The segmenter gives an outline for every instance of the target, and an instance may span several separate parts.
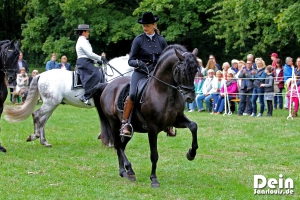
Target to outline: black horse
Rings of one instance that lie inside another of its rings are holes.
[[[14,41],[6,40],[2,40],[4,41],[0,41],[0,118],[1,116],[3,111],[4,103],[8,94],[7,87],[6,82],[7,84],[6,77],[8,81],[8,83],[12,83],[16,78],[17,67],[17,63],[19,56],[20,52],[19,45],[19,40],[15,45]],[[5,152],[6,152],[6,149],[0,145],[0,151]]]
[[[164,130],[168,127],[173,126],[177,128],[189,128],[192,134],[192,145],[187,154],[187,160],[194,160],[198,146],[197,137],[197,124],[187,118],[184,114],[184,109],[185,101],[191,102],[195,99],[194,84],[194,78],[197,71],[198,63],[196,59],[197,49],[190,53],[181,45],[169,45],[163,52],[153,73],[149,75],[150,78],[143,94],[143,103],[136,104],[131,119],[133,129],[138,132],[147,132],[151,154],[152,169],[150,177],[152,183],[152,187],[159,187],[160,185],[156,176],[156,170],[158,158],[157,143],[157,139],[158,133]],[[130,180],[135,180],[135,174],[130,163],[125,154],[125,148],[130,139],[129,137],[120,136],[120,132],[122,113],[118,108],[118,98],[123,89],[130,83],[130,78],[126,77],[121,77],[102,87],[98,91],[95,95],[100,95],[100,101],[95,101],[101,121],[101,133],[100,138],[105,145],[112,144],[117,151],[119,163],[119,173],[121,177],[126,177]]]

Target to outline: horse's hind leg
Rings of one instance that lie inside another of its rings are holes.
[[[38,127],[39,127],[38,122],[38,111],[36,111],[32,113],[33,120],[34,126],[34,134],[29,135],[27,139],[27,142],[35,140],[41,137],[40,136],[40,135]]]
[[[131,181],[135,181],[136,179],[134,169],[133,171],[132,166],[127,157],[125,153],[125,148],[127,144],[130,140],[131,138],[124,137],[124,142],[121,142],[120,136],[119,135],[119,131],[117,131],[116,138],[117,136],[115,143],[115,148],[117,149],[117,153],[119,162],[119,173],[121,177],[125,177]]]

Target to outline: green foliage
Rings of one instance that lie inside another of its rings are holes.
[[[249,52],[256,54],[264,54],[271,46],[274,51],[279,51],[286,47],[290,43],[294,36],[298,34],[297,27],[300,28],[299,23],[295,24],[291,22],[298,18],[299,14],[297,13],[299,9],[299,2],[289,1],[291,0],[283,1],[275,1],[261,0],[237,0],[233,1],[229,0],[223,0],[214,4],[212,8],[207,10],[207,13],[213,13],[213,16],[209,20],[212,24],[205,33],[210,34],[214,34],[217,40],[225,40],[226,45],[225,48],[227,53],[234,49],[241,48],[241,55],[244,55]]]

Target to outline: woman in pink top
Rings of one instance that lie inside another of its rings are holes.
[[[233,81],[233,76],[234,76],[232,72],[229,72],[227,75],[227,80],[221,89],[219,97],[217,103],[216,112],[217,110],[216,114],[220,114],[224,111],[224,107],[226,102],[225,102],[224,97],[227,93],[228,95],[229,102],[232,98],[233,100],[236,96],[236,93],[238,88],[237,83],[234,79]]]
[[[300,84],[297,88],[296,81],[294,83],[293,79],[292,82],[291,80],[288,88],[287,95],[286,95],[288,99],[288,108],[290,109],[291,104],[295,103],[294,104],[294,110],[292,116],[293,117],[299,116],[297,114],[299,106],[299,100],[300,88]],[[297,81],[299,78],[300,77],[297,77]]]

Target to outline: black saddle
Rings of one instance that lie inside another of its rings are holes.
[[[72,76],[73,76],[72,79],[73,81],[72,86],[72,90],[78,88],[83,88],[83,87],[80,77],[79,73],[77,71],[73,71]]]
[[[135,105],[142,103],[142,97],[145,90],[147,83],[148,85],[149,79],[150,78],[144,78],[140,79],[137,85],[135,99]],[[119,111],[123,111],[124,109],[124,103],[126,99],[129,94],[130,87],[130,83],[126,84],[128,85],[125,85],[121,92],[120,92],[117,103],[117,107]]]

